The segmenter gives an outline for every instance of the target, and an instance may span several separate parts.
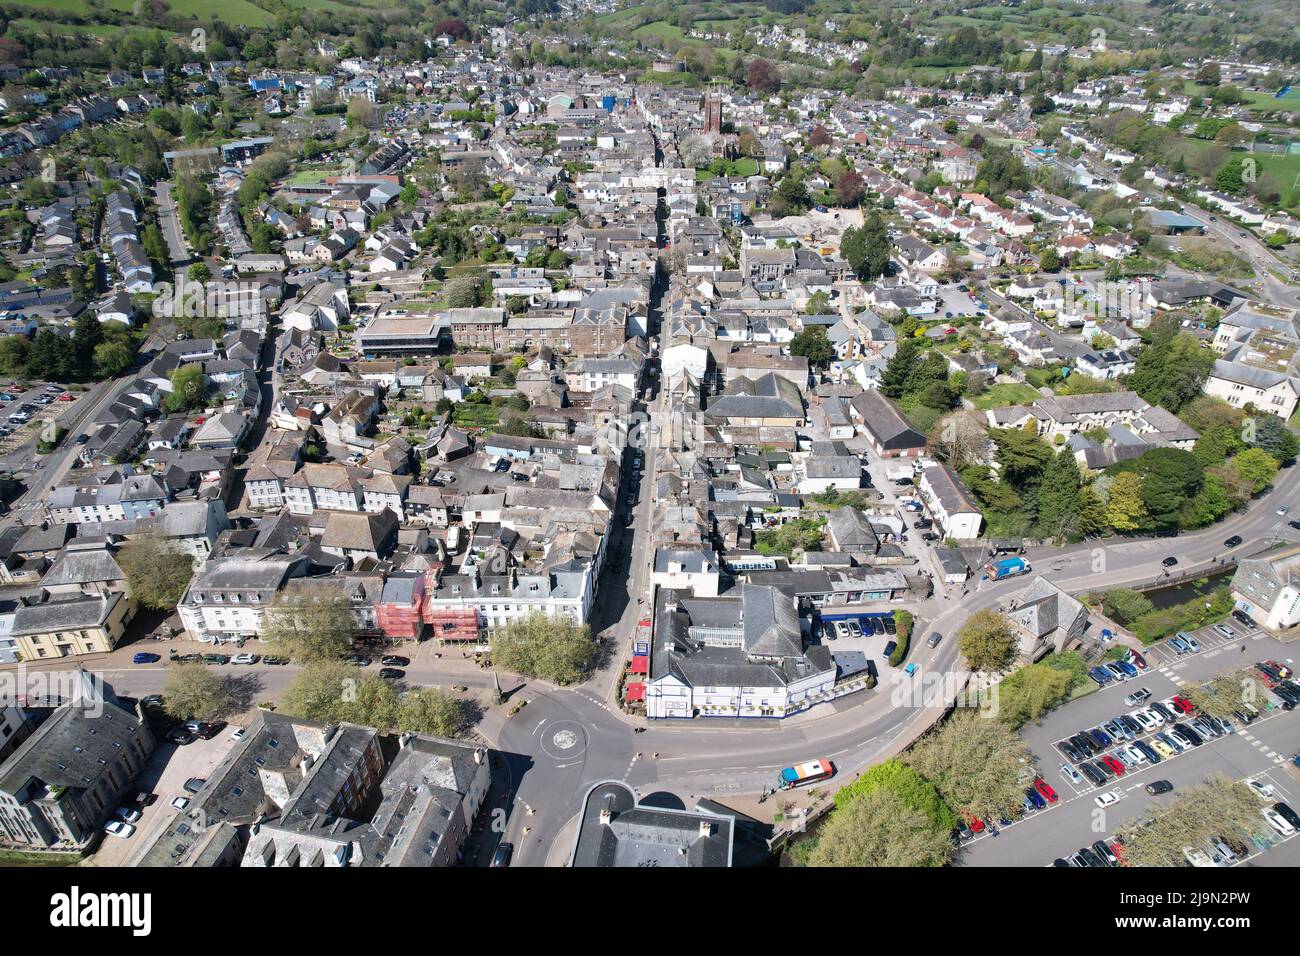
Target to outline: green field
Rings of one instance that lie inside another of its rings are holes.
[[[201,19],[223,20],[232,24],[255,27],[268,25],[274,22],[274,16],[268,11],[256,6],[248,0],[171,0],[170,9],[173,14]],[[3,4],[5,9],[45,11],[83,15],[87,14],[87,7],[83,0],[25,0],[21,3]],[[134,8],[134,0],[104,0],[107,10],[130,14]],[[76,31],[86,33],[96,32],[104,27],[82,27],[72,24]],[[56,17],[54,26],[58,28],[59,24]],[[42,27],[50,21],[41,21]]]
[[[982,411],[1004,406],[1028,404],[1040,397],[1038,390],[1029,384],[1019,383],[1000,383],[991,385],[985,393],[971,400],[976,408]]]

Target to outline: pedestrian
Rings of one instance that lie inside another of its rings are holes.
[[[1243,644],[1240,649],[1243,654],[1246,650],[1246,646],[1247,645]]]

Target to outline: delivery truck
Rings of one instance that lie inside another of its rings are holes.
[[[984,569],[984,578],[996,581],[1023,574],[1029,573],[1032,569],[1030,563],[1021,557],[1012,557],[988,563]]]

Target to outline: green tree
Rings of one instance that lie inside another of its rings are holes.
[[[1050,537],[1067,536],[1078,531],[1078,525],[1081,514],[1082,478],[1072,450],[1063,447],[1044,467],[1037,497],[1037,522],[1044,535]]]
[[[133,359],[132,351],[126,346],[118,342],[103,342],[95,347],[92,364],[95,377],[99,379],[111,379],[116,378],[122,374],[131,366]]]
[[[279,652],[301,662],[307,662],[336,659],[352,649],[357,633],[357,623],[347,598],[338,592],[306,593],[299,591],[286,591],[280,593],[264,614],[262,638]]]
[[[1149,516],[1141,492],[1141,479],[1136,473],[1127,472],[1117,475],[1111,489],[1105,512],[1106,522],[1117,532],[1128,533],[1140,530],[1149,522]]]
[[[204,407],[208,397],[208,384],[201,365],[190,362],[175,369],[170,376],[172,390],[163,400],[163,410],[170,413],[183,412]]]
[[[808,865],[818,867],[892,867],[943,866],[948,862],[952,849],[948,831],[939,829],[920,811],[909,805],[893,791],[881,788],[861,796],[833,812],[819,832],[816,843],[808,858]]]
[[[834,359],[835,354],[833,346],[829,339],[825,330],[819,326],[814,326],[803,329],[791,340],[790,351],[792,355],[806,357],[811,366],[826,366]]]
[[[498,629],[492,635],[492,658],[495,665],[513,672],[543,679],[562,686],[578,680],[594,656],[596,648],[588,627],[575,625],[538,612]]]
[[[160,610],[176,608],[193,574],[193,557],[170,542],[159,533],[132,539],[123,544],[116,556],[117,562],[126,575],[129,591],[136,602],[144,607]]]
[[[1280,466],[1277,460],[1260,448],[1248,448],[1234,457],[1230,464],[1247,486],[1251,496],[1271,484],[1278,472]]]
[[[962,654],[971,669],[994,672],[1003,670],[1013,661],[1016,653],[1016,637],[1012,622],[1004,615],[990,609],[983,609],[970,614],[958,632],[958,643]]]
[[[234,706],[234,696],[226,682],[216,673],[200,663],[172,664],[162,692],[167,713],[177,720],[197,719],[209,721],[230,715]]]
[[[1071,685],[1071,675],[1066,671],[1035,662],[1015,670],[998,685],[998,719],[1012,728],[1018,729],[1027,723],[1039,720],[1045,714],[1068,699]]]
[[[1150,404],[1162,406],[1176,413],[1202,393],[1205,381],[1214,364],[1216,354],[1211,350],[1201,348],[1198,340],[1191,334],[1179,331],[1176,321],[1161,320],[1155,327],[1151,343],[1141,349],[1135,363],[1135,368],[1128,385]]]
[[[947,805],[960,812],[968,812],[978,817],[997,816],[1014,817],[1020,813],[1026,785],[1031,782],[1022,776],[1032,760],[1028,748],[1018,733],[1001,721],[988,719],[981,712],[959,708],[948,720],[941,723],[917,742],[902,760],[937,787]]]

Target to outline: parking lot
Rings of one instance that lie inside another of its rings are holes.
[[[185,782],[192,777],[207,778],[236,743],[231,736],[235,728],[229,725],[210,740],[197,739],[191,744],[179,746],[161,738],[148,764],[138,777],[134,788],[135,792],[153,792],[157,798],[143,810],[141,819],[135,825],[135,832],[129,839],[105,835],[99,849],[87,860],[92,866],[123,866],[170,822],[178,811],[170,805],[173,798],[190,796],[184,789]]]
[[[56,421],[65,418],[78,403],[81,393],[66,391],[64,386],[51,384],[33,386],[25,390],[12,387],[0,392],[0,455],[8,455],[20,449],[29,442],[37,439],[41,421],[53,417]],[[15,415],[29,416],[26,422],[12,420]],[[70,396],[66,401],[59,398],[64,395]]]

